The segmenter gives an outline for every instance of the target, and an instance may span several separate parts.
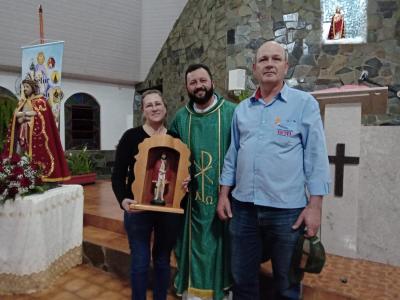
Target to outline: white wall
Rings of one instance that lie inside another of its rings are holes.
[[[161,1],[157,0],[144,0],[142,4],[141,42],[141,55],[140,76],[140,80],[143,81],[147,75],[150,68],[155,61],[175,22],[180,15],[188,0],[165,0]]]
[[[400,253],[399,249],[400,241],[400,223],[399,219],[400,205],[400,162],[399,158],[400,136],[400,126],[363,126],[361,131],[360,174],[359,204],[357,226],[357,234],[358,252],[360,258],[396,266],[400,268]]]
[[[124,131],[129,128],[127,120],[132,120],[133,110],[133,104],[134,88],[132,87],[85,81],[72,80],[63,78],[62,87],[64,94],[63,105],[70,96],[76,93],[87,93],[97,100],[100,106],[100,120],[101,126],[100,130],[101,150],[113,150],[115,147]],[[14,92],[15,81],[20,74],[0,72],[0,86],[8,89],[12,92]],[[60,114],[60,138],[64,148],[65,147],[64,106],[62,106]]]
[[[20,47],[34,42],[38,43],[39,35],[39,30],[37,9],[39,4],[43,4],[45,40],[65,40],[63,62],[63,72],[73,74],[111,79],[115,82],[133,83],[144,80],[151,66],[155,61],[175,22],[188,0],[95,0],[86,1],[72,0],[1,0],[0,9],[0,34],[1,38],[0,57],[0,66],[19,67],[21,58]]]
[[[64,94],[64,103],[71,96],[76,93],[87,93],[97,100],[100,106],[100,120],[101,126],[100,131],[101,150],[114,150],[122,134],[127,128],[127,118],[133,114],[133,106],[134,88],[124,87],[116,85],[92,82],[88,82],[64,79],[63,78],[62,87]],[[61,111],[60,125],[61,138],[64,147],[65,138],[64,121],[64,106]]]
[[[0,86],[7,89],[14,94],[15,94],[15,82],[17,78],[19,75],[14,73],[2,72],[0,72]]]
[[[117,81],[132,82],[139,81],[141,30],[141,11],[142,1],[146,2],[147,0],[91,0],[87,1],[73,0],[0,0],[0,35],[1,39],[0,54],[0,65],[6,66],[19,67],[21,63],[21,54],[20,47],[34,42],[38,43],[39,36],[38,5],[43,4],[44,31],[45,39],[65,41],[63,60],[63,72],[73,74],[111,79]]]

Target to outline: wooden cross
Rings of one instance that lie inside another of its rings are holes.
[[[335,178],[334,195],[340,197],[344,196],[343,195],[343,189],[344,169],[344,165],[347,164],[352,164],[354,165],[359,164],[359,157],[346,157],[345,154],[345,144],[338,143],[336,147],[336,156],[327,156],[329,157],[329,161],[331,164],[335,164]]]

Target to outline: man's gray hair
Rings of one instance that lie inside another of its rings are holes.
[[[268,40],[270,41],[266,41],[259,46],[256,51],[254,57],[253,63],[256,64],[257,62],[257,56],[258,52],[262,45],[263,46],[265,43],[270,42],[274,42],[279,45],[284,49],[284,55],[285,61],[288,61],[289,57],[288,51],[286,45],[284,44],[279,43],[274,41],[275,40]]]

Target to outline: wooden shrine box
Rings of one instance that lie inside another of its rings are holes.
[[[388,89],[387,87],[369,87],[361,85],[346,85],[339,88],[333,88],[317,91],[310,93],[318,100],[322,117],[323,118],[326,104],[353,103],[362,103],[362,115],[375,114],[385,114],[387,109]]]
[[[134,167],[135,180],[132,185],[132,190],[135,200],[139,203],[130,205],[130,209],[135,209],[157,211],[175,213],[184,213],[184,210],[180,208],[180,203],[186,193],[182,186],[182,181],[189,176],[190,156],[190,152],[187,146],[181,141],[168,135],[155,135],[144,140],[139,146],[139,151],[135,158],[137,159]],[[161,157],[165,158],[166,171],[163,181],[164,183],[161,195],[164,204],[153,204],[157,189],[157,183],[159,179]]]

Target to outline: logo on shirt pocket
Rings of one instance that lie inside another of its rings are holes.
[[[296,136],[298,136],[298,132],[296,127],[295,125],[297,124],[290,123],[292,124],[283,123],[279,123],[275,128],[275,140],[277,144],[284,146],[293,144],[297,141]]]
[[[290,129],[280,129],[278,128],[277,130],[277,134],[281,136],[288,136],[288,137],[292,136],[294,131]]]

